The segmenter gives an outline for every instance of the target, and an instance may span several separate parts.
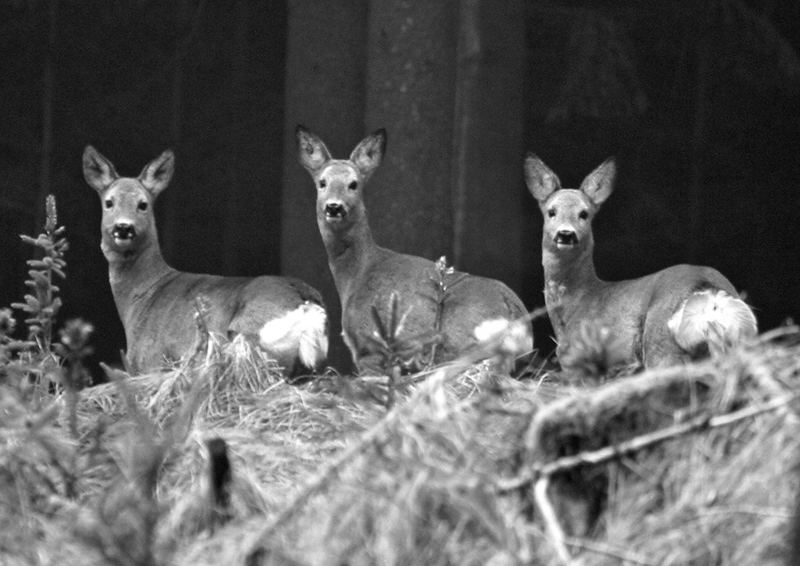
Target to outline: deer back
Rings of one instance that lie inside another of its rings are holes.
[[[419,257],[398,253],[379,247],[354,285],[341,295],[343,335],[357,365],[363,369],[380,369],[380,355],[377,351],[375,338],[387,332],[409,350],[409,370],[418,369],[427,363],[438,363],[453,359],[476,345],[475,328],[486,320],[496,319],[515,320],[528,315],[525,306],[512,290],[499,281],[442,268],[442,264]]]

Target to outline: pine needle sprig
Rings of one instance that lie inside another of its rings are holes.
[[[27,314],[25,322],[28,327],[27,347],[32,348],[37,347],[40,353],[49,354],[51,350],[53,328],[62,303],[58,295],[60,289],[54,282],[54,277],[65,278],[66,261],[64,257],[69,245],[65,236],[65,227],[57,227],[57,210],[54,195],[48,195],[46,202],[46,220],[44,230],[36,239],[26,235],[21,235],[21,241],[41,249],[42,258],[27,260],[29,278],[24,284],[31,290],[24,298],[25,302],[11,304],[13,308],[21,310]]]
[[[373,334],[367,337],[371,345],[370,349],[377,355],[381,369],[388,379],[386,397],[383,403],[390,409],[394,403],[396,389],[401,383],[401,376],[417,371],[426,366],[424,354],[440,342],[440,335],[435,329],[412,336],[404,335],[405,324],[410,308],[401,313],[399,299],[396,293],[391,293],[387,321],[381,317],[380,310],[374,304],[371,309],[371,314],[375,327]]]

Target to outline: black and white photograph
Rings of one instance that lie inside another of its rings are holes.
[[[800,566],[800,4],[791,0],[32,0],[0,0],[0,566],[584,566],[595,565]]]

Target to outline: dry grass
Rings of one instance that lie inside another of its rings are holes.
[[[169,373],[130,378],[84,391],[78,407],[80,471],[74,500],[60,495],[57,461],[76,449],[64,428],[65,415],[31,424],[40,414],[9,395],[0,395],[0,554],[3,564],[260,565],[561,564],[531,497],[532,486],[543,466],[560,458],[602,448],[696,417],[725,415],[800,391],[800,338],[795,330],[734,352],[726,357],[679,369],[645,373],[591,387],[562,384],[558,374],[545,372],[521,381],[494,374],[489,364],[452,363],[397,392],[397,402],[389,409],[369,399],[375,379],[342,377],[331,373],[301,386],[286,384],[272,365],[244,342],[211,342],[205,350]],[[799,478],[796,468],[800,439],[797,402],[725,426],[688,433],[596,466],[580,466],[549,493],[557,508],[577,499],[569,487],[585,485],[599,491],[602,511],[582,538],[567,538],[568,551],[574,564],[782,564]],[[208,457],[204,441],[215,436],[226,440],[233,470],[229,521],[223,524],[208,522]]]

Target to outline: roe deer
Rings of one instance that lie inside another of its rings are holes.
[[[580,339],[581,327],[588,323],[607,328],[614,336],[624,362],[640,364],[649,367],[678,363],[707,352],[718,352],[757,333],[756,319],[748,305],[740,299],[732,284],[716,270],[704,266],[677,265],[637,279],[612,282],[601,281],[596,274],[593,261],[594,244],[591,223],[600,206],[612,192],[616,169],[613,159],[606,160],[585,178],[579,189],[562,189],[558,177],[536,155],[528,154],[524,166],[527,186],[539,205],[544,217],[542,248],[542,262],[544,269],[546,307],[558,341],[558,356],[562,363],[569,358],[570,345]]]
[[[373,240],[363,200],[364,185],[381,162],[386,146],[386,132],[382,128],[361,141],[347,160],[333,158],[321,139],[299,125],[296,130],[299,162],[309,171],[317,188],[316,213],[318,226],[328,255],[329,265],[341,301],[343,337],[359,370],[380,369],[374,339],[381,323],[375,320],[376,315],[383,321],[396,320],[394,299],[401,314],[402,338],[413,341],[414,337],[435,331],[443,341],[440,345],[413,360],[406,360],[407,369],[418,369],[426,362],[438,363],[449,360],[476,343],[475,327],[486,321],[500,319],[511,321],[528,315],[524,304],[506,285],[497,280],[451,271],[446,272],[446,291],[436,281],[444,272],[444,265],[420,257],[398,253],[379,246]],[[527,322],[527,349],[532,349],[530,326]]]
[[[319,292],[300,280],[278,276],[228,277],[180,272],[168,266],[162,256],[157,235],[153,205],[156,198],[168,185],[174,171],[174,154],[168,150],[144,167],[138,178],[120,177],[111,162],[88,145],[83,153],[83,169],[86,182],[99,193],[103,208],[101,228],[101,248],[109,264],[109,278],[114,298],[126,335],[128,364],[133,372],[145,372],[161,368],[166,361],[175,360],[191,353],[196,340],[195,301],[200,295],[206,299],[209,309],[204,315],[208,330],[230,337],[241,334],[256,342],[290,375],[301,372],[303,368],[316,369],[327,357],[327,318]]]

